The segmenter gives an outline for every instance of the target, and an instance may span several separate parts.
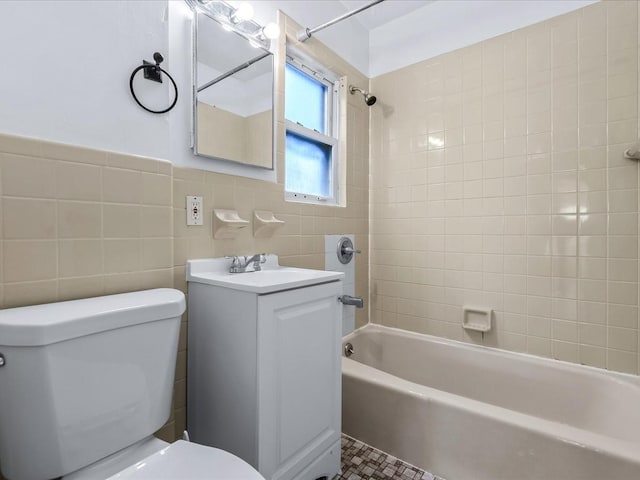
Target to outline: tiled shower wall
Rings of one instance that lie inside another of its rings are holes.
[[[369,111],[360,98],[348,95],[346,114],[346,208],[284,202],[282,142],[278,151],[278,184],[198,170],[173,167],[169,162],[42,141],[35,139],[0,135],[0,309],[158,287],[174,287],[186,292],[185,263],[187,259],[262,252],[278,254],[284,265],[324,269],[325,255],[324,235],[352,231],[365,259],[368,251],[368,172]],[[242,218],[251,219],[254,209],[270,210],[287,224],[271,238],[254,239],[251,227],[242,230],[235,240],[214,240],[211,227],[212,208],[236,208]],[[182,325],[176,371],[173,412],[169,421],[157,435],[171,441],[179,437],[186,425],[186,331],[188,327],[186,314]],[[329,50],[310,40],[306,47],[340,75],[346,75],[353,83],[366,85],[366,78]],[[185,195],[200,195],[204,197],[205,226],[186,227]],[[363,260],[356,270],[356,294],[368,299],[368,264]],[[368,319],[367,308],[357,312],[356,325],[363,325]],[[284,18],[289,33],[301,28]],[[278,121],[278,139],[284,140],[283,122]],[[276,98],[283,109],[282,88]],[[285,68],[281,65],[276,77],[282,78]]]
[[[410,330],[626,372],[638,373],[638,163],[623,159],[623,150],[638,138],[638,3],[634,1],[607,1],[372,79],[371,86],[381,105],[371,112],[371,283],[372,321]],[[495,309],[494,330],[484,334],[461,329],[462,305],[484,306]]]

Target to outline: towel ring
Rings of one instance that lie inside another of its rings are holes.
[[[163,60],[162,54],[156,52],[154,55],[155,65],[147,62],[135,68],[131,74],[129,83],[131,94],[138,105],[148,112],[155,114],[161,114],[169,112],[176,105],[178,98],[178,88],[176,83],[170,74],[159,65]],[[168,108],[160,110],[153,110],[142,104],[136,95],[133,86],[134,77],[139,71],[145,69],[145,78],[161,83],[162,83],[160,72],[164,73],[170,80],[174,88],[175,96],[173,101]]]

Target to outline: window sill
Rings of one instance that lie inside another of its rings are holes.
[[[321,206],[334,207],[345,207],[338,204],[333,198],[329,198],[321,197],[314,195],[310,195],[297,193],[285,192],[285,201],[295,203],[301,203]]]

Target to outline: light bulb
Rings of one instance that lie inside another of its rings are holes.
[[[234,23],[238,23],[251,20],[253,18],[254,12],[252,5],[248,3],[243,2],[235,9],[232,16],[232,20]]]
[[[278,25],[274,22],[270,22],[265,26],[263,27],[262,32],[264,36],[268,39],[272,40],[278,38],[280,34],[280,30]]]

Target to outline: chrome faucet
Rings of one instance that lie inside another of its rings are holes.
[[[260,254],[255,254],[251,256],[238,256],[226,257],[232,260],[229,270],[230,273],[247,273],[247,267],[251,264],[253,264],[253,270],[249,271],[261,271],[261,264],[266,262],[266,256],[265,252]]]

